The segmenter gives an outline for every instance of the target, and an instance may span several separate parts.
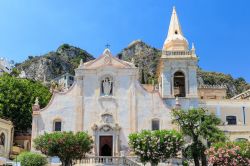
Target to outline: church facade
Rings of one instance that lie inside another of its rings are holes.
[[[250,116],[247,112],[250,108],[250,100],[214,99],[201,99],[198,94],[197,75],[197,63],[198,59],[196,55],[194,46],[190,49],[187,39],[184,36],[174,7],[172,14],[167,37],[163,45],[162,54],[159,66],[159,84],[154,90],[150,92],[141,85],[138,80],[138,68],[132,63],[121,60],[113,56],[109,49],[105,49],[102,55],[97,59],[84,63],[81,62],[79,66],[75,71],[75,82],[71,88],[65,92],[55,92],[46,108],[40,109],[38,100],[33,107],[32,140],[45,132],[62,131],[86,131],[93,137],[94,143],[93,153],[98,156],[119,156],[121,151],[128,152],[128,137],[130,133],[137,132],[145,129],[149,130],[170,129],[176,128],[172,124],[171,111],[177,105],[184,109],[203,107],[220,117],[224,123],[220,127],[229,135],[231,139],[245,139],[250,140]]]

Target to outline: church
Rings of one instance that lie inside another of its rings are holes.
[[[101,56],[94,60],[85,63],[81,62],[79,66],[75,71],[75,83],[65,92],[54,92],[51,100],[45,108],[40,109],[38,99],[33,107],[32,135],[32,139],[47,132],[60,131],[87,131],[92,137],[94,141],[93,153],[97,156],[120,156],[121,152],[125,153],[129,152],[128,141],[129,133],[138,132],[144,129],[150,130],[169,129],[176,128],[172,124],[171,112],[177,105],[183,109],[196,108],[200,107],[205,108],[220,118],[223,122],[220,127],[229,137],[232,141],[243,139],[250,140],[250,107],[250,99],[226,99],[218,95],[220,91],[225,91],[225,87],[221,86],[206,86],[200,87],[197,83],[197,65],[198,59],[193,45],[190,49],[187,39],[184,36],[181,27],[175,8],[173,8],[167,38],[163,44],[162,53],[159,64],[159,72],[158,85],[150,91],[138,82],[138,68],[131,62],[124,61],[114,57],[109,49],[105,49]],[[208,97],[209,95],[215,96],[215,98]]]

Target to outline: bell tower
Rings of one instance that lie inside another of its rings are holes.
[[[173,9],[169,27],[167,37],[163,45],[162,51],[162,55],[160,59],[159,76],[159,88],[162,98],[174,98],[178,97],[183,98],[197,98],[198,94],[197,93],[197,57],[195,53],[195,49],[193,44],[191,49],[189,49],[189,45],[187,40],[184,36],[181,27],[176,11],[174,6]]]

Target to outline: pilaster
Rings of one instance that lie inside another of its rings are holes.
[[[77,82],[76,84],[77,88],[76,92],[77,100],[76,115],[76,119],[75,123],[76,127],[76,132],[81,131],[83,131],[84,127],[84,121],[83,123],[84,119],[83,117],[84,115],[84,97],[83,93],[84,94],[83,90],[84,84],[84,77],[82,76],[77,76],[76,79],[77,77]]]

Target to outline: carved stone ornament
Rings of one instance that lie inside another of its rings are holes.
[[[106,113],[102,115],[101,116],[101,121],[104,123],[113,123],[113,116],[110,114]]]
[[[112,127],[111,127],[108,125],[104,125],[100,128],[100,132],[101,131],[107,132],[113,130]]]
[[[106,64],[110,64],[111,62],[111,57],[107,55],[107,56],[104,57],[104,63]]]

